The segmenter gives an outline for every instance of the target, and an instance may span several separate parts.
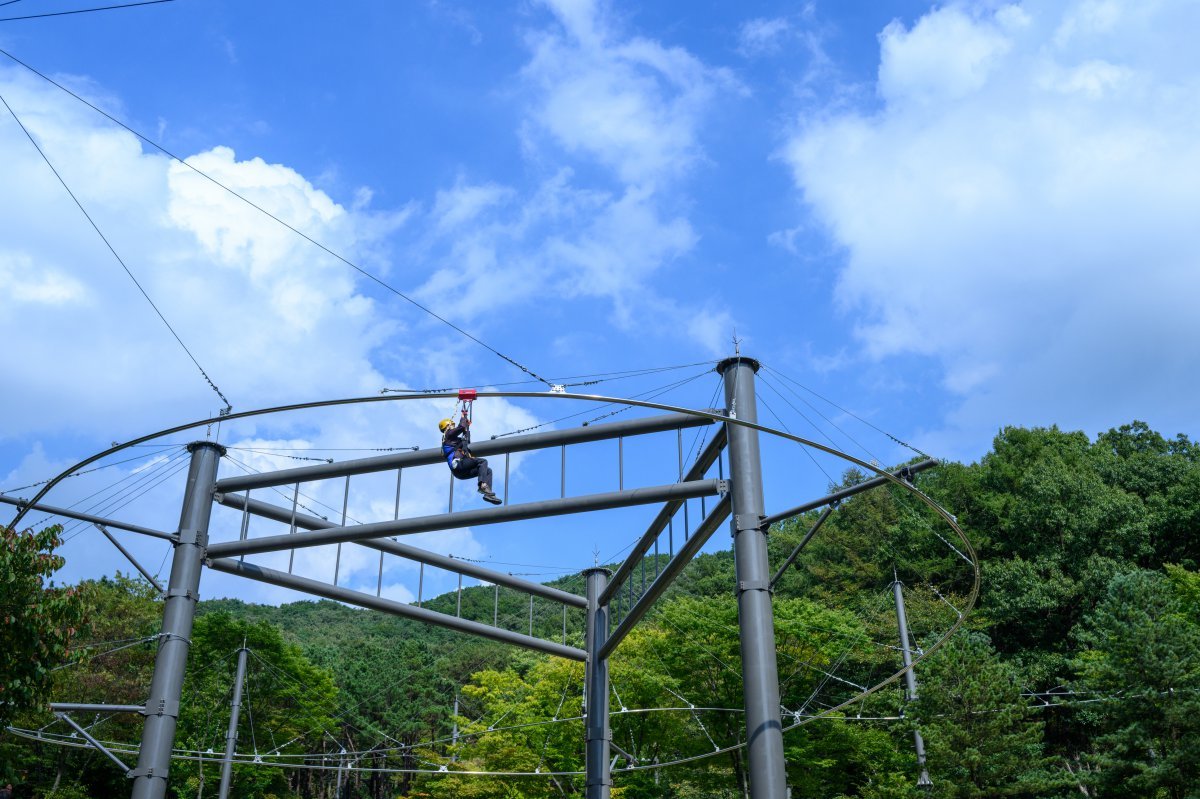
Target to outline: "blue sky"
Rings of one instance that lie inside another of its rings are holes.
[[[349,5],[179,0],[146,7],[0,23],[0,47],[538,374],[556,378],[712,361],[730,353],[735,330],[744,351],[772,367],[760,417],[821,441],[828,434],[855,454],[890,464],[907,452],[841,408],[937,456],[976,460],[1002,425],[1054,425],[1096,433],[1139,417],[1166,434],[1196,434],[1200,275],[1200,59],[1188,39],[1200,22],[1200,7],[1183,0],[911,3],[358,2]],[[0,55],[0,92],[208,374],[238,410],[402,388],[500,384],[526,375],[172,160],[8,58]],[[113,442],[216,413],[221,404],[5,109],[0,113],[0,327],[6,344],[0,489],[37,482]],[[349,457],[348,449],[431,444],[446,404],[403,403],[385,408],[236,425],[220,431],[254,469],[299,465],[284,453]],[[575,537],[544,526],[511,533],[469,530],[424,539],[425,546],[493,562],[576,568],[622,546],[638,531],[592,527]],[[818,495],[842,467],[768,447],[768,509]],[[702,365],[594,386],[595,392],[632,395],[700,374],[662,400],[703,408],[717,385]],[[504,432],[561,416],[557,403],[493,401],[477,409],[481,434]],[[114,482],[171,468],[150,458],[67,481],[46,501],[69,505]],[[94,531],[76,530],[66,550],[68,580],[121,566]],[[181,475],[121,509],[152,527],[174,526]],[[431,473],[405,499],[405,512],[429,512],[444,501],[444,475]],[[512,484],[544,496],[554,468],[532,459],[516,465]],[[365,482],[352,492],[363,519],[389,513],[391,500]],[[85,7],[89,4],[27,0],[0,7],[0,18]],[[804,394],[842,429],[826,428],[780,375],[835,401],[838,409]],[[278,599],[209,574],[206,592]],[[389,575],[393,595],[409,596],[414,574]]]

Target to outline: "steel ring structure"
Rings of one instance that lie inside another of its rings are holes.
[[[676,484],[566,498],[522,504],[366,524],[341,525],[249,498],[253,489],[328,479],[350,475],[397,470],[441,462],[440,448],[217,480],[217,468],[225,448],[208,440],[190,443],[191,462],[179,530],[172,534],[41,504],[42,499],[64,478],[127,448],[212,424],[213,418],[186,423],[121,443],[85,459],[48,481],[31,500],[0,496],[0,501],[19,506],[12,528],[34,509],[171,540],[174,552],[153,679],[145,706],[78,705],[70,708],[142,713],[146,717],[136,768],[131,768],[59,710],[55,712],[132,777],[134,799],[164,798],[201,571],[208,568],[584,662],[585,794],[589,799],[608,799],[614,773],[660,768],[745,748],[752,799],[780,799],[787,794],[782,733],[817,719],[829,717],[903,677],[911,680],[913,666],[938,649],[964,622],[979,595],[980,575],[975,549],[952,515],[912,483],[909,469],[890,472],[833,447],[758,423],[754,383],[759,362],[738,355],[717,365],[725,386],[725,408],[698,410],[647,400],[562,392],[477,391],[477,398],[543,399],[610,404],[662,412],[661,416],[497,439],[472,446],[476,455],[504,454],[667,431],[714,424],[717,433]],[[772,523],[825,507],[821,521],[839,501],[878,485],[892,485],[916,498],[950,528],[971,568],[971,586],[953,624],[913,660],[904,637],[905,667],[839,704],[785,726],[780,706],[766,533]],[[744,742],[667,763],[629,763],[622,769],[612,768],[608,662],[614,650],[727,518],[734,542],[746,733]],[[325,583],[275,571],[244,561],[246,555],[356,542],[398,556],[562,603],[585,611],[587,619],[584,650],[476,622],[350,590]],[[662,510],[615,573],[599,567],[585,570],[585,597],[398,543],[397,537],[409,534],[647,504],[662,504]],[[837,457],[875,477],[772,516],[764,509],[759,433]],[[719,496],[693,532],[619,621],[610,616],[610,605],[634,570],[688,498]],[[260,517],[291,523],[286,536],[248,537],[245,522],[239,540],[209,543],[210,514],[217,503]],[[323,408],[420,400],[454,400],[452,392],[414,392],[301,403],[228,414],[220,422]],[[727,452],[728,478],[706,479],[706,472]],[[247,762],[235,753],[231,734],[224,765]],[[911,471],[938,465],[930,459]]]

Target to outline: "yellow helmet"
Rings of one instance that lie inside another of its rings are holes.
[[[438,424],[439,431],[444,432],[453,425],[453,421],[448,418],[443,418]]]

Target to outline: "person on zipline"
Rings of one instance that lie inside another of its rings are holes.
[[[494,494],[491,487],[492,471],[485,459],[474,457],[470,452],[470,421],[465,410],[457,426],[450,418],[441,419],[438,426],[442,434],[442,449],[454,478],[465,480],[474,477],[478,478],[478,490],[485,501],[497,505],[502,504],[502,500]]]

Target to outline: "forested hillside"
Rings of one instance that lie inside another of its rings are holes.
[[[1084,433],[1007,427],[979,463],[947,465],[917,477],[917,485],[953,514],[975,544],[983,577],[978,603],[956,635],[917,665],[918,697],[905,702],[900,680],[825,716],[820,715],[897,672],[900,664],[892,582],[902,583],[915,646],[928,648],[955,623],[971,589],[971,569],[933,514],[902,490],[876,489],[841,504],[779,584],[773,596],[790,780],[795,797],[915,797],[928,795],[918,788],[913,729],[924,737],[933,797],[1139,797],[1171,799],[1200,796],[1200,448],[1182,436],[1170,440],[1136,422],[1091,439]],[[291,767],[236,766],[233,797],[553,797],[579,794],[582,763],[581,666],[325,601],[272,607],[219,600],[200,602],[177,746],[199,756],[173,765],[172,790],[177,797],[216,796],[238,647],[251,649],[239,749]],[[745,771],[733,557],[720,552],[699,557],[612,659],[615,797],[742,797]],[[144,582],[119,578],[78,586],[90,609],[70,664],[53,674],[52,696],[59,701],[141,703],[148,683],[160,607]],[[0,761],[22,796],[121,796],[128,787],[108,760],[88,749],[52,745],[9,732],[0,737]],[[583,615],[486,585],[429,599],[426,607],[580,645]],[[816,513],[779,526],[771,535],[771,566],[779,565],[816,520]],[[92,728],[105,741],[137,741],[136,717],[113,717]],[[26,709],[9,722],[17,729],[68,732],[45,712]],[[582,594],[577,574],[555,584]],[[512,777],[455,774],[463,771],[527,773]],[[663,558],[645,563],[649,580]]]

